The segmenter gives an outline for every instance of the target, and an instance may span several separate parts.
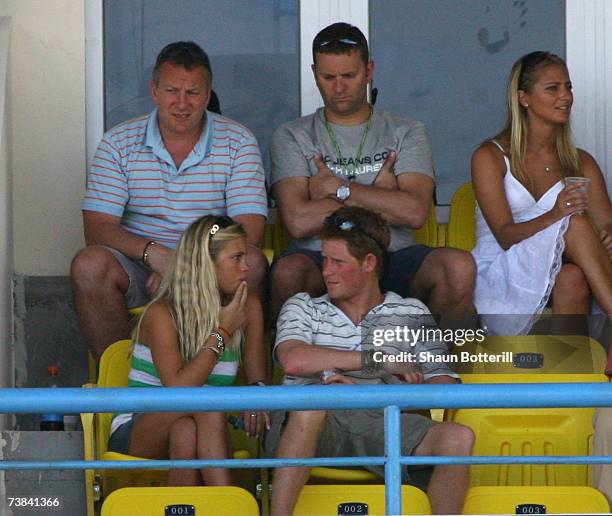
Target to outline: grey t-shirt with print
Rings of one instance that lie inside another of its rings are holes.
[[[416,173],[433,177],[431,145],[424,124],[414,119],[397,117],[388,112],[373,109],[370,125],[359,161],[354,163],[367,122],[352,126],[330,124],[344,159],[342,163],[325,125],[323,108],[319,108],[314,114],[285,123],[276,130],[271,141],[271,179],[273,184],[290,177],[313,177],[318,171],[313,159],[318,154],[337,177],[360,184],[369,185],[373,184],[390,151],[396,151],[395,176],[405,173]],[[390,251],[402,249],[414,244],[411,229],[392,225]],[[293,240],[292,248],[321,250],[321,243],[317,236]]]

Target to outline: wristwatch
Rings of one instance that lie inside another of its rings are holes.
[[[337,188],[336,195],[337,199],[342,202],[349,198],[351,192],[350,190],[350,186],[348,185],[343,185]]]

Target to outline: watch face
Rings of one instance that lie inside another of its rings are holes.
[[[337,197],[342,201],[346,200],[349,197],[350,193],[350,189],[348,186],[344,185],[337,189]]]

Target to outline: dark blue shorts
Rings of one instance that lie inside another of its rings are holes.
[[[125,454],[129,454],[129,448],[130,446],[132,433],[136,420],[140,417],[141,413],[134,413],[131,419],[127,421],[120,426],[110,435],[108,445],[108,451]]]
[[[410,289],[412,279],[421,266],[427,255],[435,249],[421,244],[417,244],[394,252],[387,253],[387,266],[383,278],[381,278],[380,285],[382,292],[392,291],[398,294],[402,297],[411,297]],[[297,248],[284,251],[277,260],[293,254],[302,254],[312,259],[321,271],[323,267],[323,258],[321,252]]]

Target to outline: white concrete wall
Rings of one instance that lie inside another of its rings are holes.
[[[609,194],[612,195],[612,112],[612,0],[566,0],[566,11],[567,61],[574,89],[574,105],[572,111],[572,126],[577,144],[592,154],[601,168],[606,179]]]
[[[71,257],[83,244],[81,217],[79,206],[85,179],[85,53],[84,0],[0,0],[0,16],[12,16],[12,29],[10,41],[8,88],[11,101],[8,123],[11,148],[9,165],[13,179],[12,189],[14,252],[14,273],[28,275],[68,275]]]
[[[11,23],[11,19],[7,17],[0,17],[0,387],[13,387],[12,374],[11,374],[13,362],[12,357],[12,327],[11,323],[12,311],[11,281],[13,248],[12,241],[11,177],[9,166],[9,143],[7,137],[7,110],[8,100],[6,96],[6,86],[9,42]],[[7,419],[6,415],[0,415],[0,429],[7,428]]]

